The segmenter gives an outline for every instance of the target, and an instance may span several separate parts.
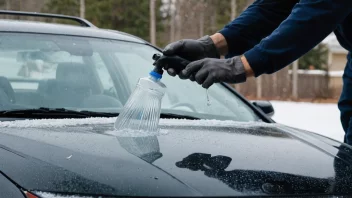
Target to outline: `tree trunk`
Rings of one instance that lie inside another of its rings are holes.
[[[236,18],[237,12],[236,14],[237,10],[237,3],[236,1],[238,0],[231,0],[231,16],[230,21],[232,21]],[[240,92],[240,84],[235,84],[235,89],[238,91],[236,92]]]
[[[156,45],[156,24],[155,19],[156,21],[155,16],[155,0],[150,0],[150,40],[151,44]]]
[[[235,19],[236,17],[237,5],[236,0],[231,0],[231,21]]]
[[[210,16],[210,31],[213,33],[217,31],[217,14],[215,9],[213,9]]]
[[[176,21],[176,11],[171,9],[170,10],[170,43],[175,41],[175,29],[176,23],[175,25]],[[177,0],[175,0],[175,4],[177,4],[177,2],[176,2]],[[171,2],[170,2],[171,4],[173,3]]]
[[[81,18],[85,18],[85,0],[80,0],[80,16]]]
[[[181,12],[181,6],[183,2],[184,4],[183,0],[177,0],[175,4],[176,4],[176,8],[175,25],[175,38],[173,39],[177,40],[181,39],[181,32],[182,24],[181,22],[183,18]]]
[[[200,13],[199,28],[199,37],[205,36],[204,35],[204,7],[203,5]]]

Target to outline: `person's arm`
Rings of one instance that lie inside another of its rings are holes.
[[[336,29],[338,24],[342,22],[351,12],[352,4],[352,0],[301,0],[294,8],[289,17],[269,36],[264,39],[253,48],[244,53],[244,57],[248,62],[248,64],[253,71],[256,77],[264,73],[269,74],[273,73],[285,67],[306,53],[317,45],[327,36]]]
[[[238,17],[234,20],[228,24],[221,30],[217,33],[211,36],[212,39],[221,54],[227,57],[231,57],[241,55],[248,50],[252,48],[260,42],[264,38],[272,33],[280,24],[283,21],[290,15],[291,11],[295,4],[299,2],[299,0],[257,0],[252,4]]]

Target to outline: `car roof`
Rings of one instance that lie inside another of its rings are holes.
[[[0,32],[7,32],[30,33],[53,34],[64,35],[79,36],[100,38],[109,39],[120,40],[139,43],[148,43],[142,39],[135,36],[130,35],[126,33],[114,30],[102,29],[95,27],[85,27],[72,25],[47,23],[41,22],[27,21],[11,20],[7,20],[0,19]]]

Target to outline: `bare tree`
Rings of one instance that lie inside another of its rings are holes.
[[[155,0],[150,0],[150,7],[149,5],[150,11],[150,40],[151,44],[156,45],[156,24],[155,19],[156,21],[155,14]]]
[[[236,14],[237,9],[237,5],[236,0],[231,0],[231,20],[235,19],[237,12]]]
[[[177,0],[172,1],[172,0],[170,2],[170,42],[176,41],[175,40],[175,34],[176,18],[176,10],[174,9],[174,5],[178,2],[176,2]]]
[[[85,0],[80,0],[80,16],[81,18],[85,18]]]
[[[197,6],[199,10],[199,37],[205,36],[204,35],[204,26],[205,20],[204,22],[205,15],[204,17],[205,13],[204,15],[206,9],[205,9],[207,5],[206,4],[208,3],[203,0],[201,1],[199,1],[198,6]]]
[[[175,3],[176,7],[175,20],[175,32],[174,39],[177,40],[181,39],[181,34],[182,22],[181,24],[182,18],[183,18],[181,13],[183,12],[181,12],[182,4],[185,2],[182,0],[177,0]]]
[[[199,37],[205,36],[204,35],[204,12],[202,12],[204,11],[200,12],[199,21]]]

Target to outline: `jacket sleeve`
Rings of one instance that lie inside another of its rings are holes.
[[[264,73],[271,74],[285,67],[312,49],[337,28],[339,23],[342,23],[345,18],[350,14],[352,6],[352,0],[302,0],[295,5],[289,17],[282,22],[277,29],[272,32],[272,34],[264,39],[258,44],[244,54],[253,70],[256,77]]]
[[[227,57],[241,55],[248,50],[252,48],[256,45],[265,37],[271,34],[280,24],[284,20],[290,15],[291,11],[294,6],[299,0],[256,0],[253,4],[248,7],[240,16],[228,24],[221,30],[219,31],[225,38],[227,42],[228,46],[228,52]]]

